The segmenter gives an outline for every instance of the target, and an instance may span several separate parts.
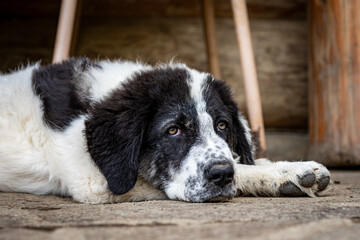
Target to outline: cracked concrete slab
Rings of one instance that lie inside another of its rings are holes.
[[[76,203],[70,199],[53,196],[37,196],[28,194],[12,193],[0,193],[0,239],[135,239],[184,239],[188,238],[201,239],[334,239],[357,239],[360,234],[360,171],[332,171],[332,178],[335,182],[333,191],[325,197],[313,198],[263,198],[243,197],[234,199],[228,202],[214,203],[190,203],[175,201],[152,201],[133,203],[90,205]]]

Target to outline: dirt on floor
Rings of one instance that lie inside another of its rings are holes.
[[[150,201],[134,203],[91,205],[76,203],[70,199],[53,196],[37,196],[28,194],[6,193],[0,193],[0,239],[74,239],[78,240],[85,239],[180,239],[304,239],[359,239],[360,233],[360,171],[332,171],[333,189],[330,194],[324,197],[312,198],[268,198],[240,197],[228,202],[214,203],[190,203],[175,201]]]

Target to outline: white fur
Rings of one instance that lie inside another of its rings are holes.
[[[34,68],[38,68],[38,65],[34,65],[8,75],[4,75],[0,76],[0,175],[0,191],[16,191],[40,194],[53,193],[61,193],[65,191],[58,176],[54,172],[51,160],[53,156],[54,152],[53,132],[44,125],[42,118],[42,104],[39,98],[33,94],[30,77]]]
[[[138,62],[122,61],[101,61],[99,63],[101,68],[92,68],[84,77],[86,84],[89,88],[91,97],[93,101],[99,101],[108,95],[111,91],[119,86],[119,84],[123,83],[127,80],[134,74],[141,71],[151,69],[151,66],[145,65]]]
[[[306,188],[300,185],[299,181],[299,177],[303,176],[307,173],[312,172],[315,174],[317,180],[321,177],[326,176],[330,177],[330,172],[322,165],[313,161],[303,162],[288,162],[282,161],[273,163],[267,159],[262,158],[254,161],[256,165],[245,165],[237,164],[237,169],[236,180],[239,192],[244,195],[263,196],[278,196],[280,186],[289,182],[293,183],[295,185],[310,197],[315,197],[315,193],[319,195],[316,183],[310,188]],[[322,191],[323,195],[327,191]]]
[[[191,96],[195,101],[197,110],[199,113],[204,112],[205,112],[206,104],[203,98],[202,92],[203,90],[203,85],[204,81],[208,75],[209,74],[199,72],[195,70],[189,69],[190,75],[189,83],[191,87]]]

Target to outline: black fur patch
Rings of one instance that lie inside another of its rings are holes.
[[[167,128],[160,129],[160,124],[170,120],[169,124],[176,124],[181,126],[187,124],[187,114],[191,114],[192,108],[191,103],[187,102],[190,98],[189,90],[186,81],[188,74],[186,70],[179,68],[162,68],[143,72],[136,75],[129,81],[123,84],[121,89],[113,91],[107,99],[96,104],[90,113],[90,117],[86,122],[86,135],[89,152],[108,182],[109,188],[114,194],[122,194],[128,192],[135,184],[138,176],[139,162],[141,165],[140,174],[144,173],[145,178],[155,185],[168,177],[168,168],[179,165],[191,144],[191,137],[186,139],[167,136]],[[154,170],[154,174],[150,176],[150,165]],[[189,130],[186,134],[196,134]],[[147,163],[142,164],[143,160]]]
[[[231,89],[223,82],[217,79],[213,79],[210,75],[205,83],[205,88],[204,97],[207,104],[207,110],[214,120],[214,127],[216,132],[216,125],[219,120],[225,120],[229,125],[228,130],[223,132],[217,131],[218,134],[226,140],[233,151],[237,153],[240,157],[240,163],[245,164],[254,165],[254,158],[252,152],[252,148],[247,141],[245,134],[245,130],[238,117],[239,112],[235,102],[232,97]]]
[[[95,66],[97,65],[86,58],[80,58],[78,59],[72,59],[56,64],[41,67],[33,72],[32,81],[34,92],[39,96],[43,103],[44,115],[44,120],[48,125],[54,129],[58,129],[60,130],[66,128],[74,118],[87,111],[88,102],[85,100],[81,100],[77,93],[76,88],[77,81],[81,81],[81,79],[75,79],[75,74],[79,75],[80,73],[86,71],[90,66]],[[76,72],[75,67],[77,67],[77,71],[81,72]]]
[[[199,124],[194,102],[190,101],[190,97],[185,94],[189,87],[184,86],[183,91],[180,92],[183,104],[176,106],[171,104],[167,104],[167,100],[162,104],[155,115],[153,120],[150,124],[146,142],[144,146],[144,155],[142,158],[141,169],[140,173],[147,173],[143,175],[147,180],[155,184],[159,189],[163,189],[163,184],[170,180],[170,169],[174,172],[180,171],[181,164],[183,160],[188,153],[190,149],[198,139],[199,131],[198,133]],[[181,135],[177,136],[171,136],[167,134],[167,130],[172,126],[178,126],[181,130]],[[149,175],[149,166],[153,166],[153,172]],[[160,127],[164,121],[169,122],[162,127]]]

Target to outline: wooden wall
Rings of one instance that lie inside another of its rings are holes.
[[[83,0],[83,8],[78,37],[74,55],[85,55],[92,58],[120,58],[134,60],[138,59],[149,63],[166,62],[175,57],[175,61],[182,61],[195,68],[206,71],[206,56],[201,17],[201,6],[199,1],[193,0]],[[265,124],[267,128],[306,130],[308,118],[307,83],[307,41],[306,0],[248,0],[248,5],[252,35],[262,99]],[[42,59],[42,64],[50,63],[57,24],[57,17],[60,4],[60,0],[1,0],[0,5],[0,70],[4,72],[13,69],[21,63],[32,62]],[[230,3],[228,0],[214,0],[216,12],[216,24],[222,77],[233,87],[238,106],[245,112],[245,99]]]

